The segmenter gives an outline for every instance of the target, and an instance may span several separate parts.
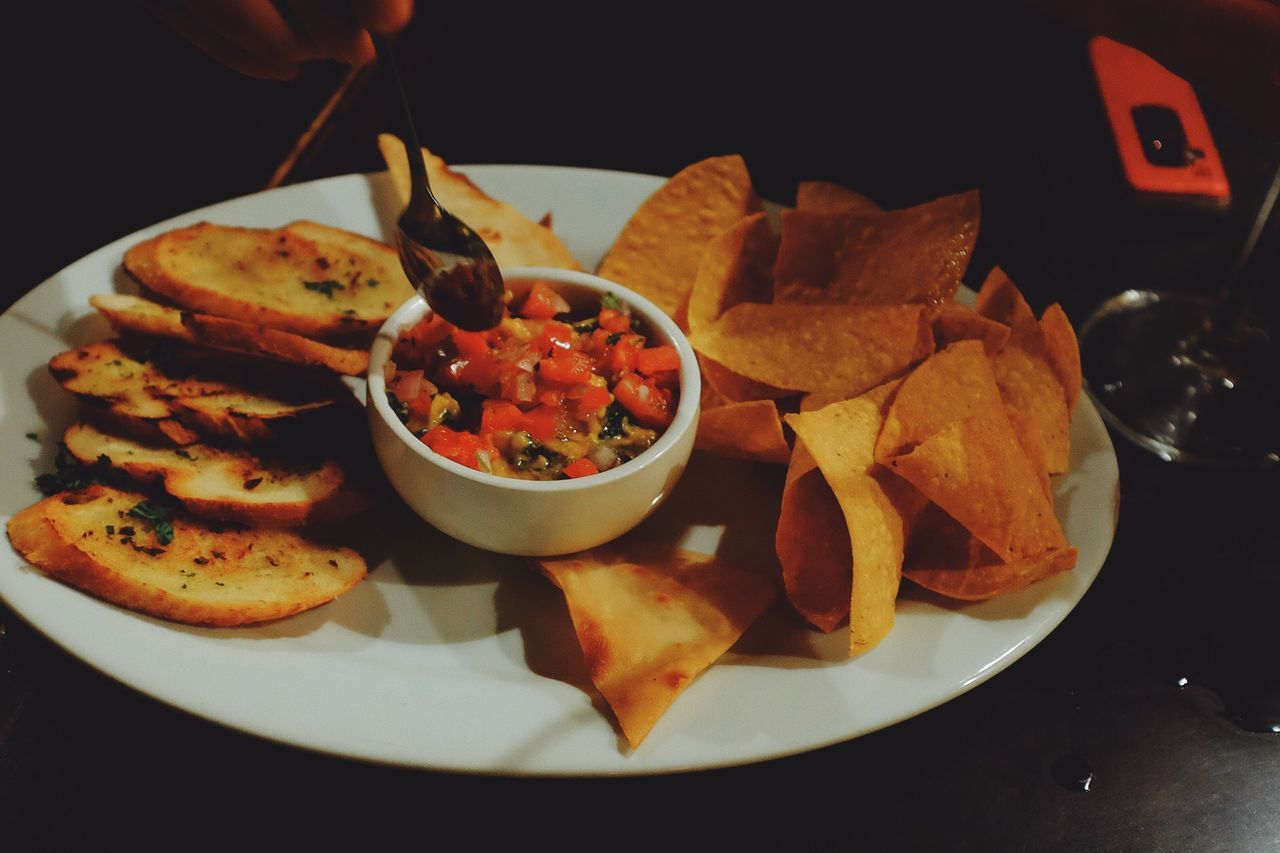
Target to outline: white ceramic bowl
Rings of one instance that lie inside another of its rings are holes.
[[[524,267],[503,270],[510,290],[519,298],[534,279],[545,280],[576,309],[598,306],[600,295],[610,291],[628,306],[651,342],[674,345],[679,355],[681,388],[674,420],[650,449],[610,470],[581,478],[555,481],[527,481],[475,471],[441,457],[418,440],[393,413],[387,400],[383,369],[401,330],[417,323],[429,312],[428,304],[417,295],[403,305],[383,325],[372,348],[367,386],[367,410],[374,449],[394,489],[415,512],[447,535],[480,548],[514,555],[543,556],[570,553],[606,543],[635,527],[670,494],[687,464],[694,442],[699,411],[700,377],[694,351],[675,323],[650,301],[615,283],[590,274],[550,268]]]

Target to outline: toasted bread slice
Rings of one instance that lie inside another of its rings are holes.
[[[365,350],[333,346],[292,333],[231,319],[177,309],[135,296],[120,294],[91,296],[90,301],[108,320],[117,331],[152,335],[215,348],[268,357],[298,365],[323,367],[344,375],[362,376],[368,370],[368,354]]]
[[[153,439],[165,438],[177,444],[191,443],[199,437],[193,429],[205,435],[245,443],[264,443],[276,440],[291,421],[302,415],[328,409],[352,398],[341,382],[331,375],[282,371],[274,365],[251,359],[240,361],[224,353],[212,358],[202,350],[169,347],[162,359],[159,353],[148,353],[145,342],[100,341],[58,354],[49,363],[51,373],[68,391],[97,404],[98,414],[137,436]],[[252,383],[225,381],[227,373],[250,378]]]
[[[244,228],[203,223],[167,232],[133,247],[125,255],[124,268],[149,289],[168,298],[184,308],[311,337],[371,335],[398,306],[414,294],[402,271],[396,250],[380,241],[314,222],[298,221],[277,229]]]
[[[172,518],[172,539],[162,542],[148,523],[129,512],[147,499],[143,495],[95,485],[87,489],[54,495],[16,514],[8,524],[8,537],[22,557],[62,582],[126,608],[171,621],[214,627],[240,626],[286,617],[327,603],[355,586],[368,572],[364,561],[354,550],[324,546],[287,530],[221,530],[181,517]]]
[[[444,207],[476,231],[492,252],[500,267],[543,266],[580,270],[582,266],[548,226],[531,220],[510,204],[493,199],[466,177],[450,169],[441,158],[423,147],[422,152],[433,193]],[[378,138],[378,144],[391,176],[402,206],[408,204],[410,193],[409,167],[405,146],[397,137],[382,133]]]
[[[179,500],[195,516],[258,526],[284,527],[353,516],[367,504],[360,493],[350,487],[343,466],[331,458],[308,464],[261,457],[243,450],[229,450],[196,443],[182,448],[159,446],[108,433],[88,423],[73,423],[65,432],[63,441],[69,452],[87,466],[105,455],[113,465],[141,482],[160,483],[166,492]]]

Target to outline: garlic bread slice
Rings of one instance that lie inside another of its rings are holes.
[[[93,485],[80,491],[59,493],[17,513],[8,523],[8,535],[14,547],[26,560],[62,582],[120,606],[166,620],[212,627],[239,626],[283,618],[327,603],[353,588],[368,572],[364,560],[352,549],[326,546],[289,531],[219,529],[179,515],[153,524],[154,510],[144,495]]]
[[[367,503],[362,494],[349,485],[343,466],[331,458],[312,462],[289,462],[279,459],[268,459],[244,450],[219,448],[200,443],[178,448],[149,444],[107,432],[87,423],[74,423],[65,432],[63,442],[70,453],[87,466],[105,456],[113,467],[119,468],[140,482],[160,484],[167,493],[178,499],[193,516],[260,526],[285,527],[349,517],[364,508]]]

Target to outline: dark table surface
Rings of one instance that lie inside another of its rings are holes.
[[[798,756],[737,768],[643,779],[540,780],[473,777],[365,765],[262,741],[160,705],[86,667],[0,605],[0,849],[107,849],[125,843],[207,846],[398,841],[489,847],[536,839],[567,847],[733,846],[751,849],[1280,850],[1280,713],[1280,484],[1274,474],[1202,471],[1163,463],[1116,439],[1122,496],[1116,543],[1095,585],[1059,629],[1004,673],[946,705],[868,737]],[[1079,34],[1010,3],[982,7],[906,4],[866,15],[852,28],[800,3],[780,22],[776,10],[729,19],[647,12],[624,22],[527,10],[486,21],[482,13],[421,14],[401,44],[426,142],[450,162],[563,163],[669,175],[705,155],[742,152],[762,195],[787,202],[800,178],[839,180],[894,208],[974,186],[982,189],[983,227],[968,279],[972,285],[998,261],[1039,308],[1058,300],[1077,323],[1108,296],[1132,286],[1213,292],[1221,281],[1279,156],[1276,144],[1205,104],[1237,197],[1225,215],[1138,209],[1124,199]],[[131,6],[98,4],[69,25],[54,9],[24,11],[12,32],[30,35],[7,60],[15,239],[0,296],[4,306],[74,259],[138,228],[201,205],[279,184],[381,167],[372,136],[394,127],[389,104],[370,76],[319,66],[291,84],[244,79],[211,63]],[[464,78],[477,94],[458,103],[445,97]],[[1274,323],[1277,287],[1267,288],[1260,308]]]

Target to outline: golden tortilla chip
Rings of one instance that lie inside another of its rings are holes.
[[[843,305],[766,305],[743,303],[733,307],[712,324],[690,334],[690,341],[697,351],[742,377],[781,389],[804,392],[832,392],[855,396],[897,375],[932,352],[934,343],[924,305],[847,306]]]
[[[841,508],[852,552],[852,579],[849,611],[851,656],[863,653],[877,645],[892,628],[903,557],[907,519],[914,515],[925,502],[915,491],[879,466],[874,459],[874,449],[890,399],[901,383],[892,381],[857,398],[835,403],[813,412],[789,415],[786,419],[813,458]]]
[[[762,206],[752,187],[744,160],[735,154],[703,160],[680,171],[644,202],[632,216],[599,267],[598,274],[632,289],[651,300],[668,314],[674,316],[694,284],[704,252],[713,239],[748,215],[759,212]]]
[[[1018,440],[1002,400],[991,366],[979,341],[961,341],[934,355],[904,380],[891,406],[875,448],[875,459],[912,484],[928,498],[939,505],[1005,561],[1012,561],[1066,544],[1047,490]]]
[[[905,576],[922,587],[948,597],[964,600],[982,600],[1013,591],[1073,568],[1079,555],[1075,547],[1054,548],[1011,562],[1004,562],[935,504],[931,504],[917,520],[908,542],[903,571]]]
[[[977,235],[979,215],[978,192],[972,191],[942,198],[911,208],[877,213],[864,210],[829,212],[799,209],[782,212],[781,241],[774,273],[776,303],[836,303],[864,305],[943,302],[953,297],[966,270]]]
[[[764,213],[760,212],[746,217],[710,241],[701,259],[687,305],[686,328],[691,330],[714,321],[729,308],[742,302],[769,303],[772,299],[772,271],[777,252],[778,238],[773,232]]]
[[[949,302],[937,307],[933,323],[933,327],[938,348],[943,348],[947,345],[962,340],[981,340],[988,355],[996,353],[1007,343],[1010,332],[1009,327],[1002,323],[979,314],[969,308],[954,302]]]
[[[1082,387],[1082,371],[1078,343],[1074,330],[1060,304],[1054,303],[1047,308],[1041,316],[1040,323],[1049,360],[1066,393],[1069,412],[1073,412]]]
[[[1068,469],[1069,445],[1069,415],[1066,395],[1053,368],[1040,325],[1036,323],[1025,323],[1013,329],[1008,344],[990,359],[998,387],[1017,435],[1032,462],[1044,473],[1047,488],[1047,474],[1063,473]]]
[[[834,493],[801,440],[797,438],[788,469],[775,539],[775,549],[782,568],[785,591],[794,609],[818,629],[826,633],[834,630],[849,614],[853,559],[844,515]]]
[[[704,385],[711,385],[725,402],[743,402],[755,400],[775,400],[793,396],[795,392],[778,388],[750,380],[737,374],[703,355],[698,358]]]
[[[838,184],[824,181],[801,181],[798,186],[795,209],[819,212],[882,212],[882,208],[869,198]]]
[[[612,708],[630,745],[636,748],[664,712],[691,681],[731,647],[774,598],[777,589],[762,575],[730,566],[717,557],[675,549],[663,556],[634,561],[604,548],[567,557],[540,560],[542,570],[564,594],[592,681]]]
[[[1015,328],[1023,323],[1035,321],[1034,313],[1014,283],[1000,267],[993,267],[986,278],[977,295],[976,304],[976,313]]]
[[[433,194],[448,211],[463,221],[481,236],[501,267],[542,266],[581,270],[581,265],[549,227],[527,217],[512,205],[493,199],[465,176],[450,169],[441,158],[423,147],[422,152]],[[408,204],[411,183],[406,149],[401,140],[391,134],[380,134],[378,138],[379,149],[389,170],[402,206]],[[550,222],[549,212],[543,219]]]
[[[782,421],[776,405],[772,400],[754,400],[743,402],[733,402],[701,412],[695,442],[695,448],[726,457],[777,464],[788,464],[791,452],[782,428]]]

